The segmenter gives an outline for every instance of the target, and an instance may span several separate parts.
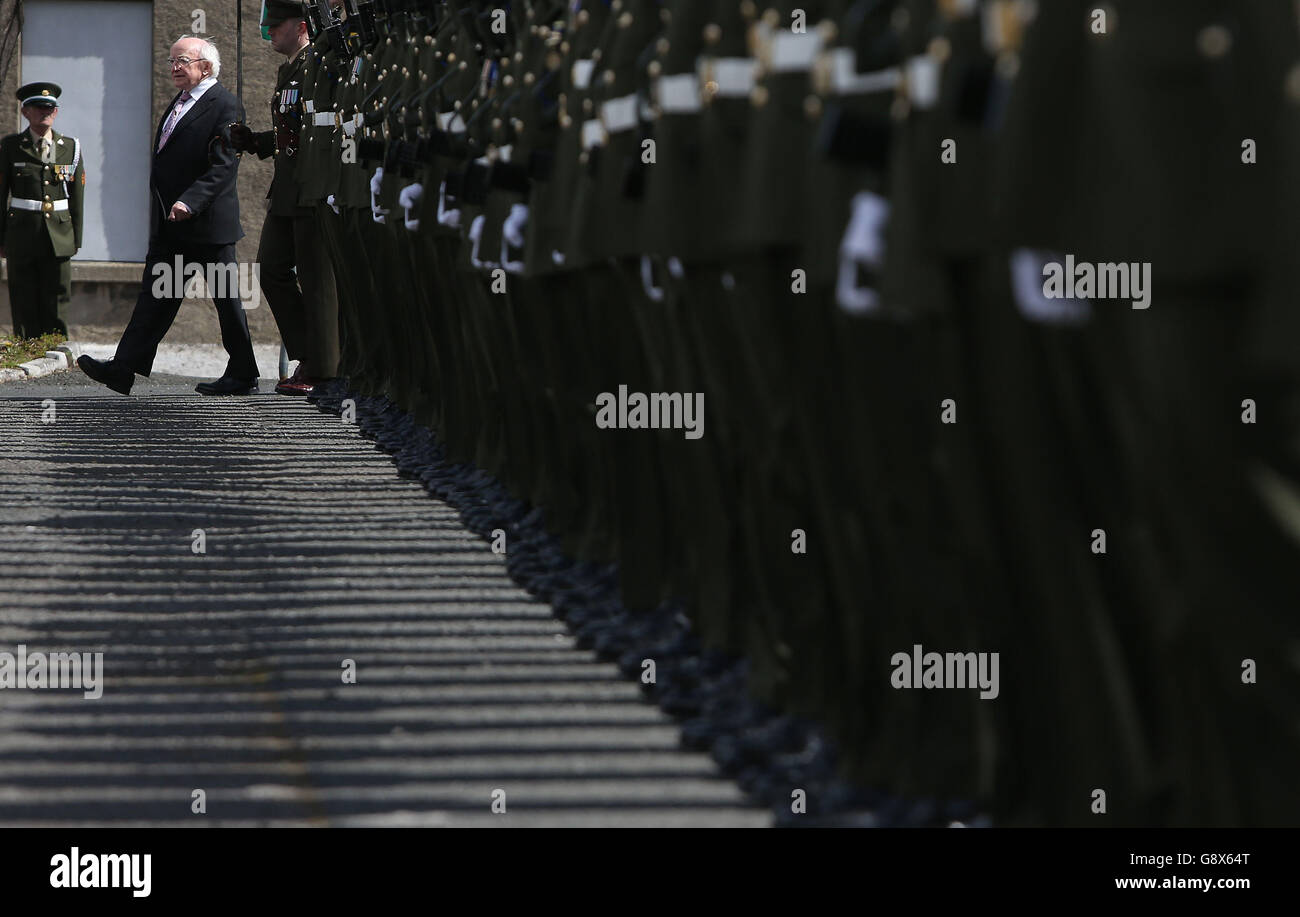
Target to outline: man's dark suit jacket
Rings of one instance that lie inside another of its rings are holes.
[[[150,190],[150,240],[140,292],[131,319],[118,346],[115,363],[148,377],[159,345],[173,323],[181,303],[180,295],[155,295],[155,267],[180,254],[187,262],[235,264],[235,243],[244,235],[240,222],[236,182],[238,160],[229,143],[228,125],[244,119],[243,107],[233,95],[217,83],[208,88],[176,125],[164,149],[157,150],[162,130],[179,94],[174,97],[154,135]],[[241,381],[257,378],[258,371],[244,311],[236,295],[214,296],[224,346],[230,358],[224,375]],[[165,219],[177,200],[186,205],[194,216],[171,223]]]
[[[151,176],[151,242],[161,234],[173,249],[181,249],[190,244],[231,244],[243,237],[236,186],[237,158],[230,146],[217,140],[232,122],[244,122],[244,109],[235,96],[217,82],[207,90],[177,124],[164,148],[156,151],[163,127],[180,94],[174,96],[155,132]],[[185,204],[194,214],[190,219],[168,223],[166,217],[177,200]]]

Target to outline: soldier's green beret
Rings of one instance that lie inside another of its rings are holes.
[[[54,108],[58,106],[58,100],[61,94],[61,87],[51,82],[34,82],[21,86],[15,94],[23,106],[32,105],[40,107]]]
[[[267,27],[272,27],[291,19],[306,19],[305,3],[292,0],[266,0],[261,25]]]

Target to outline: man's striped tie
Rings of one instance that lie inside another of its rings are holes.
[[[183,91],[177,103],[174,107],[163,129],[158,148],[159,152],[165,146],[180,117],[185,105],[191,97],[188,91]]]

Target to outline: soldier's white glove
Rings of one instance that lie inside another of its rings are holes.
[[[640,270],[644,293],[651,302],[662,302],[664,298],[664,289],[654,285],[653,266],[651,258],[647,255],[642,255],[640,263]]]
[[[476,268],[485,268],[499,266],[494,262],[479,259],[479,251],[481,239],[486,220],[484,215],[480,214],[473,220],[469,233],[471,243],[470,263]]]
[[[512,206],[509,214],[503,225],[502,252],[501,257],[502,265],[508,272],[517,274],[523,273],[525,265],[523,261],[511,261],[509,257],[509,248],[523,249],[525,245],[524,230],[527,224],[529,216],[529,207],[521,203],[517,203]]]
[[[439,194],[438,215],[438,222],[442,225],[452,228],[458,228],[460,225],[460,209],[447,209],[446,204],[446,184],[445,179],[440,186]]]
[[[379,206],[378,201],[378,196],[380,193],[384,173],[383,166],[377,168],[370,182],[372,218],[376,223],[386,223],[386,218],[387,210]]]
[[[885,248],[884,231],[889,219],[889,203],[883,198],[871,192],[862,192],[853,197],[852,214],[840,247],[840,262],[836,293],[837,304],[845,311],[856,314],[867,313],[880,308],[881,303],[878,291],[869,287],[857,286],[857,271],[860,265],[876,272],[884,264]]]
[[[405,228],[410,231],[418,230],[420,223],[418,218],[413,219],[411,213],[423,196],[423,186],[419,183],[414,183],[403,188],[399,194],[399,202],[404,210],[404,220]]]
[[[1048,251],[1021,248],[1013,251],[1010,257],[1011,284],[1016,305],[1023,316],[1030,320],[1046,324],[1065,325],[1076,325],[1088,321],[1091,316],[1091,304],[1088,300],[1048,297],[1046,290],[1045,268],[1050,263],[1063,264],[1064,259]]]
[[[326,202],[337,216],[340,212],[340,208],[335,204],[335,195],[331,193],[327,198]]]

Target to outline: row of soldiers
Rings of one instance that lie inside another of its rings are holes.
[[[349,0],[344,10],[316,0],[302,85],[282,109],[295,131],[297,204],[314,212],[338,283],[341,369],[358,392],[385,395],[436,431],[454,459],[478,464],[538,507],[575,558],[618,563],[625,606],[635,612],[680,596],[706,642],[748,656],[756,695],[827,724],[853,778],[900,793],[988,801],[1004,824],[1294,824],[1300,683],[1293,601],[1300,585],[1300,359],[1291,256],[1300,100],[1300,22],[1295,5],[1261,0],[1184,0],[1174,9],[1137,0],[497,0]],[[999,653],[998,695],[891,684],[892,657],[923,651]],[[703,394],[698,435],[600,424],[600,397],[629,392]],[[1149,266],[1149,289],[1111,299],[1050,295],[1044,277],[1074,261]]]

